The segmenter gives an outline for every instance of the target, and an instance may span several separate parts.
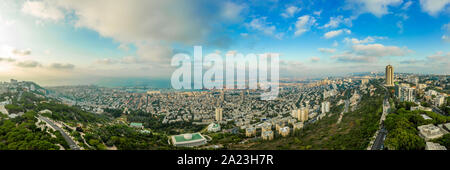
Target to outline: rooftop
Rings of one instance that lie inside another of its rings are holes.
[[[430,142],[426,142],[426,150],[447,150],[445,147],[437,143]]]
[[[199,133],[194,133],[192,134],[186,134],[178,135],[174,136],[175,141],[178,142],[183,142],[190,141],[199,140],[205,138]]]
[[[130,122],[130,126],[136,127],[140,127],[144,125],[141,123],[132,122],[131,124]]]

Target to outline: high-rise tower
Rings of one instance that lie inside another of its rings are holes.
[[[386,68],[385,78],[386,80],[386,86],[394,86],[394,71],[393,66],[389,65],[387,65]]]
[[[223,118],[223,109],[221,108],[216,108],[215,113],[215,118],[217,122],[221,122]]]

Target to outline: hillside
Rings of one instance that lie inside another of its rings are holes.
[[[361,102],[355,110],[345,113],[340,123],[337,123],[342,106],[335,106],[334,112],[331,113],[323,119],[312,124],[305,125],[303,129],[295,131],[288,137],[282,137],[275,135],[275,139],[271,141],[264,141],[260,140],[247,144],[241,144],[233,145],[232,149],[270,150],[274,149],[291,150],[303,150],[307,149],[318,150],[366,150],[371,138],[377,130],[379,121],[382,111],[382,107],[383,95],[374,96],[364,95],[363,94]],[[382,89],[378,88],[376,94],[383,94]]]

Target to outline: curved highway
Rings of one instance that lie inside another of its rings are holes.
[[[47,118],[42,116],[38,116],[38,118],[46,122],[56,130],[60,132],[61,133],[63,137],[69,145],[70,147],[70,149],[75,150],[80,150],[80,148],[76,145],[75,141],[71,140],[73,139],[69,137],[68,134],[65,133],[61,128],[56,125],[51,121]]]

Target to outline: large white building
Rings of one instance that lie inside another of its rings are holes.
[[[303,122],[308,120],[309,109],[304,107],[300,108],[302,109],[297,109],[292,111],[291,116],[298,119],[298,120]]]
[[[400,85],[396,85],[396,94],[399,100],[403,102],[403,101],[414,102],[415,100],[415,92],[414,94],[415,89],[410,87],[408,86],[410,85],[402,84]]]
[[[220,124],[212,123],[209,125],[208,126],[208,132],[217,132],[221,130],[221,128]]]
[[[426,97],[427,96],[431,96],[436,95],[439,93],[437,91],[433,90],[429,90],[425,92]]]
[[[328,101],[324,101],[326,102],[322,102],[321,107],[321,112],[324,113],[328,113],[330,110],[330,102]]]
[[[207,143],[207,141],[205,137],[204,137],[199,133],[194,133],[192,134],[184,134],[171,136],[171,141],[174,146],[181,147],[193,147],[203,145]]]
[[[412,76],[414,77],[408,77],[407,80],[408,82],[414,84],[418,84],[419,83],[419,79],[420,78],[416,77]]]
[[[434,101],[435,106],[439,107],[443,105],[445,101],[445,96],[439,95],[441,96],[436,96],[435,100]]]
[[[425,150],[447,150],[445,147],[437,143],[430,142],[426,142],[426,145]]]
[[[426,140],[426,141],[442,137],[444,134],[439,127],[436,126],[432,124],[427,124],[429,125],[423,125],[418,127],[419,132],[419,136],[420,136]]]

